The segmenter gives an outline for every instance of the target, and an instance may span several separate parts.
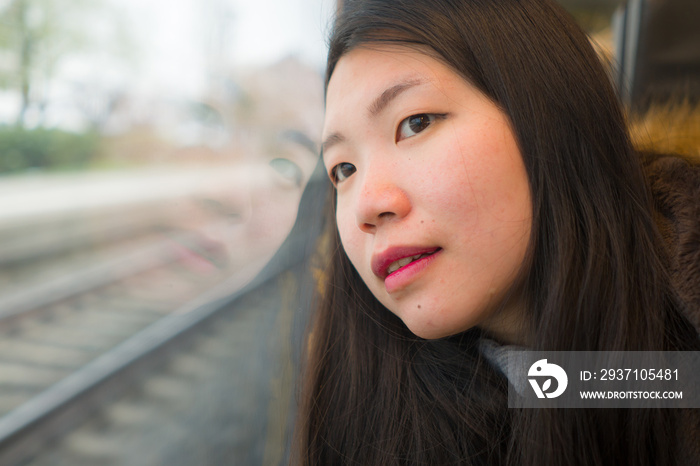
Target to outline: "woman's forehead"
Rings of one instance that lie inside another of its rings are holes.
[[[463,79],[439,61],[422,52],[406,46],[390,45],[379,45],[370,47],[359,47],[352,50],[339,59],[328,85],[326,100],[326,115],[324,129],[324,138],[332,133],[336,125],[348,117],[347,111],[351,108],[355,111],[360,108],[368,117],[380,113],[390,101],[409,89],[429,85],[439,89],[446,89]]]
[[[359,47],[351,50],[341,57],[336,65],[328,85],[328,94],[335,88],[343,93],[358,88],[345,89],[343,85],[353,82],[357,83],[361,81],[371,86],[373,84],[380,88],[384,81],[390,79],[419,79],[423,81],[434,81],[440,78],[439,72],[443,68],[448,69],[442,63],[425,53],[412,47],[397,45],[374,45]]]

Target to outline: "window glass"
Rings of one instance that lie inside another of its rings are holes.
[[[0,0],[0,312],[0,421],[19,426],[39,410],[62,409],[70,399],[79,407],[61,418],[60,428],[39,441],[47,450],[31,452],[33,464],[216,464],[277,462],[286,455],[300,340],[305,318],[299,296],[305,266],[293,269],[302,257],[312,255],[313,224],[297,217],[304,189],[315,183],[323,109],[323,72],[328,21],[336,5],[330,0]],[[134,361],[150,352],[155,354],[136,376]],[[22,442],[5,445],[0,438],[0,455]],[[112,384],[108,391],[91,390]]]

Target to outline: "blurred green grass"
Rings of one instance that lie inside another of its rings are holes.
[[[89,167],[98,156],[100,144],[100,136],[96,133],[89,132],[83,133],[75,133],[62,130],[41,128],[33,129],[26,129],[19,127],[7,126],[0,128],[0,173],[14,173],[35,170],[66,170],[83,169]]]

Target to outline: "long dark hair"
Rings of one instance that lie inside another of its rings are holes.
[[[332,32],[326,75],[327,84],[339,59],[355,47],[387,42],[427,48],[492,100],[509,117],[528,174],[533,206],[532,234],[522,280],[532,349],[564,351],[589,350],[681,350],[697,344],[697,334],[678,309],[679,303],[668,276],[664,248],[652,218],[652,201],[640,164],[629,140],[624,117],[607,76],[585,35],[559,6],[548,0],[345,0]],[[330,225],[327,249],[330,261],[324,277],[319,308],[312,328],[298,425],[296,460],[301,464],[374,464],[497,464],[530,465],[613,464],[657,465],[674,463],[675,414],[670,410],[507,410],[506,381],[480,356],[476,343],[483,336],[478,328],[433,342],[417,338],[373,297],[344,253],[335,226]]]

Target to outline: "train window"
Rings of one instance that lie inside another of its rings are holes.
[[[323,112],[323,73],[327,24],[335,5],[331,0],[280,0],[261,2],[238,0],[0,0],[0,348],[0,464],[124,464],[277,464],[285,457],[294,398],[294,380],[307,299],[300,290],[311,288],[307,264],[318,229],[313,220],[298,214],[313,212],[327,181],[316,172]],[[300,208],[303,192],[309,200]]]

